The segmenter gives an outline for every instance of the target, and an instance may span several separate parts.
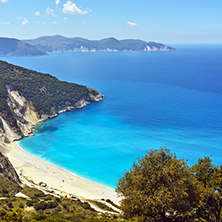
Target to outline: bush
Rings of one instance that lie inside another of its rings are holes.
[[[20,203],[19,206],[20,208],[24,208],[24,207],[23,203]]]
[[[13,208],[13,206],[12,202],[10,202],[6,205],[10,208]]]
[[[26,205],[29,206],[33,206],[33,201],[31,200],[27,200]]]
[[[0,217],[4,217],[7,213],[5,210],[1,209],[0,212]]]
[[[46,215],[42,214],[36,214],[33,218],[33,219],[38,221],[43,220],[44,220],[48,217]]]
[[[56,208],[58,205],[58,203],[52,201],[47,203],[47,208],[49,209]]]
[[[47,209],[47,205],[48,206],[46,202],[44,201],[43,201],[36,203],[34,206],[35,210],[43,210]]]

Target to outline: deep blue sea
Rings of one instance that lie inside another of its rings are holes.
[[[114,188],[124,171],[130,168],[132,164],[137,158],[145,155],[148,150],[167,146],[179,158],[188,159],[188,164],[195,164],[200,157],[212,155],[213,164],[218,165],[222,164],[222,45],[178,45],[176,52],[99,52],[77,53],[57,53],[36,57],[0,57],[2,60],[31,69],[45,73],[49,73],[57,77],[61,80],[82,84],[96,89],[107,97],[104,101],[92,104],[83,109],[63,114],[56,118],[41,124],[35,128],[36,136],[23,139],[19,143],[25,150],[41,158],[86,178]]]

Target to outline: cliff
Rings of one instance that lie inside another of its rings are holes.
[[[14,168],[11,163],[8,159],[9,158],[5,157],[0,151],[0,175],[6,178],[10,181],[17,185],[20,185],[21,183],[21,182]]]
[[[0,137],[0,142],[7,143],[29,136],[33,135],[33,127],[40,122],[56,117],[59,114],[64,112],[81,108],[90,103],[100,101],[104,99],[103,95],[95,90],[87,87],[72,83],[63,82],[48,74],[44,74],[29,70],[0,61]]]

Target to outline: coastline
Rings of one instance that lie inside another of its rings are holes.
[[[117,194],[114,189],[105,186],[86,179],[75,174],[65,170],[57,166],[42,160],[38,158],[27,152],[20,147],[16,141],[9,144],[4,144],[4,150],[2,150],[5,156],[7,156],[13,165],[23,184],[35,187],[41,190],[46,193],[52,193],[56,195],[71,197],[75,197],[83,200],[90,199],[109,199],[118,205],[121,199]],[[43,187],[38,184],[42,182],[47,185]]]

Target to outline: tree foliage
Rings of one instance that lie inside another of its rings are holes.
[[[66,106],[73,106],[82,99],[85,99],[91,102],[89,94],[94,95],[98,95],[97,91],[82,85],[61,81],[54,77],[48,74],[44,74],[7,63],[7,62],[0,61],[0,115],[13,127],[18,128],[17,124],[9,107],[8,106],[7,101],[8,95],[6,86],[8,86],[12,89],[19,92],[21,96],[23,96],[29,101],[31,101],[35,109],[40,115],[45,114],[50,115]]]
[[[220,213],[219,211],[220,201],[217,196],[221,196],[221,170],[216,170],[215,166],[208,164],[211,163],[210,158],[206,158],[206,164],[199,160],[198,164],[192,168],[187,165],[186,161],[179,159],[166,148],[162,148],[159,150],[151,150],[142,158],[135,162],[130,170],[125,172],[124,177],[119,180],[117,188],[117,192],[123,196],[121,203],[121,207],[126,217],[131,218],[136,217],[143,221],[155,222],[168,221],[210,221],[205,219],[214,218],[211,221],[221,221],[216,218]],[[210,211],[213,214],[219,213],[213,217],[208,215]]]
[[[194,174],[199,183],[203,186],[202,198],[200,199],[200,203],[196,211],[196,214],[199,219],[200,217],[202,221],[211,222],[221,222],[222,198],[222,166],[218,167],[212,164],[212,160],[211,161],[210,157],[199,158],[197,165],[196,163],[192,168]]]

